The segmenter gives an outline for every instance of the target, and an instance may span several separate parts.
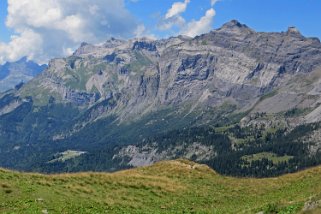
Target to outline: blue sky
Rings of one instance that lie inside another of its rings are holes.
[[[321,37],[321,0],[220,0],[211,5],[211,0],[80,0],[69,1],[57,0],[34,0],[32,6],[29,0],[9,0],[11,7],[15,9],[8,14],[8,1],[0,0],[0,63],[16,60],[24,55],[39,62],[44,62],[53,57],[58,57],[70,54],[83,41],[94,43],[103,42],[111,36],[115,37],[128,38],[144,36],[158,38],[162,38],[182,34],[193,36],[219,27],[226,22],[236,19],[257,31],[271,31],[275,32],[286,31],[288,26],[296,26],[304,36]],[[15,34],[14,40],[10,37]],[[6,19],[10,20],[6,25]]]
[[[223,24],[233,19],[236,19],[245,24],[258,31],[285,31],[290,26],[296,26],[304,35],[317,37],[321,38],[321,0],[221,0],[215,5],[216,15],[214,19],[213,28],[218,28]],[[165,14],[167,10],[175,0],[141,0],[135,3],[128,3],[129,10],[147,24],[152,29],[157,20],[153,19],[153,15],[158,13]],[[186,11],[183,15],[187,20],[198,19],[203,15],[204,11],[210,7],[210,0],[192,0]]]
[[[6,28],[5,22],[7,15],[7,1],[3,0],[1,1],[0,2],[0,34],[0,41],[3,42],[8,42],[11,34],[10,30]]]

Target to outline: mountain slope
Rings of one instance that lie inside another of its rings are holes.
[[[314,168],[297,173],[269,179],[248,179],[225,177],[216,173],[206,166],[183,160],[156,163],[152,166],[109,174],[101,173],[86,173],[53,175],[27,174],[2,170],[0,172],[0,197],[1,201],[0,206],[1,213],[23,212],[28,213],[43,212],[56,213],[140,213],[255,213],[262,211],[266,213],[318,213],[321,209],[321,188],[319,180],[321,173],[320,167]]]
[[[23,58],[15,62],[10,63],[8,62],[3,65],[0,66],[0,92],[6,91],[7,90],[12,89],[17,85],[22,82],[25,83],[27,82],[44,70],[48,66],[44,65],[39,65],[32,61],[28,61],[26,57]]]
[[[0,165],[5,167],[33,171],[52,172],[88,170],[111,171],[136,166],[147,165],[159,160],[172,159],[183,157],[208,164],[220,173],[241,176],[275,176],[287,172],[291,172],[321,163],[321,131],[320,127],[321,113],[320,106],[321,44],[319,39],[303,37],[297,29],[291,27],[286,32],[274,33],[257,32],[243,24],[233,20],[220,28],[194,38],[180,36],[162,40],[134,39],[126,41],[112,38],[101,45],[93,45],[85,43],[70,57],[50,60],[48,69],[22,87],[0,95]],[[62,157],[70,151],[74,154],[82,154],[72,158]]]
[[[72,56],[65,59],[52,60],[47,71],[33,83],[24,89],[23,95],[32,95],[36,92],[44,93],[44,89],[51,91],[51,95],[59,101],[66,102],[72,102],[79,105],[92,105],[99,101],[107,98],[114,99],[118,105],[112,112],[124,118],[133,117],[166,107],[175,105],[184,106],[190,111],[202,108],[218,106],[226,102],[236,105],[239,109],[245,110],[254,105],[258,98],[273,89],[286,86],[294,77],[307,78],[307,74],[320,71],[321,45],[317,39],[304,37],[292,28],[282,33],[258,33],[236,21],[231,21],[219,29],[195,38],[182,37],[172,38],[167,40],[153,41],[145,39],[127,41],[112,39],[101,46],[95,46],[84,43]],[[303,94],[316,90],[315,86],[311,88],[305,88],[299,85],[297,89]],[[34,100],[39,102],[48,101],[48,95],[44,95]],[[283,111],[287,108],[276,106],[274,111]],[[291,101],[289,108],[294,107],[298,104]],[[282,93],[283,97],[291,95]],[[302,96],[299,101],[306,100]],[[294,96],[299,97],[299,93]]]

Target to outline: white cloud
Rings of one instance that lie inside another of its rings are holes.
[[[197,21],[194,20],[187,24],[187,26],[181,33],[184,35],[192,37],[205,33],[211,30],[214,16],[215,16],[215,11],[212,7],[211,9],[207,10],[205,15],[202,17]]]
[[[216,3],[221,0],[210,0],[211,6],[211,8],[206,11],[205,15],[198,20],[192,20],[188,22],[183,18],[181,14],[185,12],[189,3],[190,3],[190,0],[186,0],[183,2],[175,2],[167,12],[166,14],[160,23],[158,27],[159,30],[164,31],[173,30],[175,26],[176,27],[178,28],[178,33],[184,35],[190,36],[191,37],[208,32],[212,29],[213,20],[216,13],[213,7],[214,7]]]
[[[34,58],[36,54],[41,54],[42,52],[42,47],[43,41],[41,36],[33,31],[29,29],[25,30],[21,31],[19,36],[11,36],[11,40],[8,44],[2,43],[0,43],[0,63],[7,61],[14,61],[22,57],[23,56],[28,56],[29,60]]]
[[[221,0],[211,0],[211,5],[212,7],[219,1]]]
[[[153,34],[148,31],[145,26],[146,25],[140,24],[140,26],[139,24],[134,32],[134,34],[136,38],[140,38],[145,37],[151,39],[157,39],[157,37]]]
[[[181,16],[173,16],[175,17],[170,17],[172,18],[161,20],[163,21],[159,24],[158,29],[163,31],[171,29],[173,26],[177,26],[181,28],[182,27],[185,25],[185,19]]]
[[[185,19],[180,15],[186,11],[187,7],[190,2],[190,0],[186,0],[183,2],[174,2],[171,7],[167,12],[165,16],[161,21],[158,27],[159,30],[164,31],[169,30],[173,27],[176,26],[180,28],[184,26],[185,24]]]
[[[170,18],[178,15],[184,12],[185,12],[186,9],[188,4],[190,3],[190,0],[186,0],[183,2],[175,2],[167,12],[165,16],[165,19],[169,19]]]
[[[13,61],[25,56],[40,63],[47,62],[50,58],[62,56],[68,54],[82,42],[99,43],[104,41],[111,36],[120,37],[124,38],[134,36],[138,26],[136,21],[125,7],[124,0],[24,0],[8,0],[8,13],[6,25],[14,31],[15,35],[11,37],[10,43],[0,43],[0,63],[7,61]]]

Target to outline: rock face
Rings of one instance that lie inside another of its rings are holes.
[[[100,46],[83,43],[79,49],[70,57],[62,59],[55,59],[50,62],[49,67],[43,74],[21,89],[21,94],[31,95],[23,91],[38,91],[40,99],[49,99],[49,95],[43,94],[44,90],[61,102],[71,102],[79,106],[91,106],[103,100],[111,94],[116,104],[116,108],[108,114],[116,114],[124,119],[133,117],[171,106],[189,106],[191,111],[198,109],[210,108],[221,105],[227,101],[243,111],[255,107],[253,111],[274,112],[285,111],[306,101],[308,94],[313,93],[319,88],[317,79],[313,79],[308,83],[304,81],[312,75],[318,75],[321,63],[321,45],[318,39],[303,37],[298,30],[292,27],[286,32],[276,33],[260,33],[256,32],[245,25],[234,20],[209,33],[193,38],[179,36],[157,41],[145,39],[119,40],[113,38]],[[265,102],[272,102],[270,108],[264,108],[265,104],[254,106],[259,98],[273,90],[278,90],[273,99],[269,99]],[[296,91],[289,90],[294,85],[293,80],[297,80]],[[318,98],[309,101],[311,105],[316,105]],[[288,100],[283,103],[279,100]]]
[[[14,145],[17,141],[12,133],[18,132],[25,136],[17,139],[26,144],[37,142],[65,142],[60,144],[63,148],[50,151],[50,155],[69,150],[89,151],[84,157],[91,156],[89,149],[92,145],[126,144],[130,141],[141,142],[151,135],[171,130],[188,128],[192,126],[220,125],[229,119],[234,115],[240,126],[233,131],[249,127],[261,127],[269,132],[281,128],[289,132],[299,125],[321,122],[321,44],[318,38],[305,38],[295,27],[290,27],[286,32],[274,33],[257,32],[233,19],[220,28],[194,38],[181,36],[158,40],[142,39],[122,40],[113,38],[100,45],[83,44],[69,57],[51,60],[46,70],[26,84],[17,88],[10,96],[6,94],[0,96],[0,136],[4,143],[10,142]],[[208,147],[188,145],[185,149],[177,146],[167,151],[159,151],[155,145],[143,145],[139,147],[134,145],[122,148],[110,157],[131,161],[129,165],[135,166],[148,164],[157,160],[178,157],[174,154],[206,160],[208,153],[213,157],[216,151]],[[243,143],[234,136],[228,136],[233,148],[237,149]],[[320,135],[317,131],[304,138],[304,142],[318,140]],[[309,149],[316,154],[321,148],[319,143]],[[8,129],[5,125],[10,118],[13,129]],[[261,137],[269,137],[271,133],[263,133]],[[32,149],[28,147],[28,151],[43,151],[40,149]],[[2,151],[10,151],[11,145]],[[130,123],[135,123],[137,127],[132,127]],[[26,121],[33,126],[24,125]],[[18,119],[11,115],[20,115]]]
[[[39,65],[35,63],[32,61],[27,61],[27,57],[25,57],[16,62],[11,63],[7,62],[6,64],[0,66],[0,92],[2,92],[7,90],[12,89],[17,85],[22,82],[25,83],[29,81],[34,77],[44,70],[47,66],[45,65]]]
[[[210,146],[206,146],[196,142],[192,143],[194,144],[186,145],[173,146],[161,151],[159,149],[157,144],[145,145],[142,147],[130,145],[121,149],[118,153],[114,155],[113,159],[125,159],[121,162],[127,162],[124,160],[130,160],[126,164],[136,167],[139,166],[146,166],[151,165],[156,162],[163,160],[168,160],[181,158],[192,159],[196,161],[204,161],[209,159],[215,157],[214,147]]]

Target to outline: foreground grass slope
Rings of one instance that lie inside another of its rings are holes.
[[[216,173],[206,166],[183,160],[161,162],[152,166],[123,171],[111,174],[103,173],[87,173],[52,175],[29,174],[0,170],[0,213],[256,213],[262,211],[266,213],[320,213],[321,187],[321,166],[293,174],[286,175],[276,178],[261,179],[225,177]]]

